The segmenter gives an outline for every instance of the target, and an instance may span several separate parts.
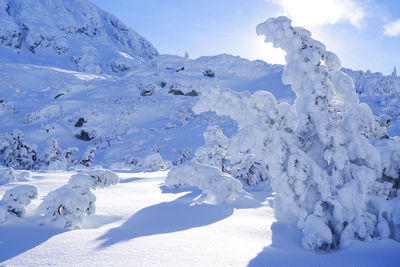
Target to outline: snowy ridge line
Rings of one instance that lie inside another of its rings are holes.
[[[149,60],[158,55],[157,50],[145,39],[114,16],[99,8],[88,0],[55,0],[50,3],[44,0],[35,1],[27,0],[16,1],[0,0],[0,49],[4,50],[6,58],[13,59],[26,63],[45,61],[57,62],[57,65],[95,74],[102,73],[118,73],[125,72],[133,66]]]

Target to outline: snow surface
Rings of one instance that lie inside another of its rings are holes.
[[[400,266],[399,243],[390,239],[376,240],[369,242],[356,242],[347,249],[327,254],[318,254],[305,251],[301,244],[301,231],[276,223],[271,205],[273,195],[267,190],[255,191],[244,195],[230,204],[219,206],[206,203],[200,191],[195,189],[175,190],[167,189],[164,185],[167,172],[134,173],[130,171],[119,171],[120,183],[112,187],[96,190],[96,214],[85,218],[81,229],[67,231],[37,224],[37,217],[17,218],[0,227],[0,266],[103,266],[107,265],[120,266],[290,266]],[[32,173],[32,178],[28,183],[38,188],[39,196],[27,209],[27,215],[32,214],[42,198],[49,192],[65,184],[74,172],[41,171]],[[0,187],[0,195],[16,185],[21,185],[28,182],[16,182]]]

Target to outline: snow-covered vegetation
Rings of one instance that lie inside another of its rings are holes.
[[[7,216],[12,215],[19,217],[24,217],[26,213],[25,207],[30,204],[32,199],[36,198],[38,194],[37,187],[30,185],[21,185],[8,190],[4,194],[2,199],[0,202],[0,224],[6,222]]]
[[[361,241],[380,244],[390,252],[400,249],[400,232],[400,138],[399,105],[400,81],[395,68],[391,76],[342,68],[339,58],[303,28],[293,27],[287,17],[271,18],[257,26],[257,34],[286,52],[286,66],[272,65],[259,60],[251,61],[226,54],[190,60],[188,52],[183,56],[160,55],[150,43],[116,18],[86,0],[18,1],[0,0],[0,57],[0,104],[0,225],[0,263],[13,257],[2,257],[2,237],[8,229],[15,234],[14,225],[28,227],[30,231],[44,233],[53,227],[64,229],[81,229],[82,233],[103,233],[85,244],[92,248],[95,243],[103,249],[123,240],[129,241],[137,237],[163,236],[167,240],[174,232],[189,232],[188,240],[196,239],[194,233],[205,227],[226,243],[234,239],[237,227],[244,236],[247,244],[275,245],[282,236],[311,251],[351,250],[353,241],[368,254],[376,248]],[[273,237],[264,237],[272,223]],[[284,245],[276,250],[284,253],[290,246]],[[65,235],[75,236],[74,231],[62,230]],[[220,227],[233,218],[228,228]],[[138,265],[149,263],[140,259]],[[133,173],[142,171],[138,177]]]
[[[117,184],[119,180],[119,177],[111,171],[98,169],[71,176],[67,184],[53,191],[50,191],[38,208],[38,211],[43,217],[41,224],[52,223],[57,227],[62,228],[71,228],[69,229],[79,228],[84,219],[85,215],[94,215],[96,207],[95,209],[96,196],[90,191],[98,188],[102,188]]]

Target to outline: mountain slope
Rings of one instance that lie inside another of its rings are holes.
[[[114,16],[102,10],[87,0],[22,0],[18,1],[0,0],[0,48],[5,61],[31,63],[55,66],[93,73],[116,73],[125,71],[134,65],[152,58],[158,55],[157,50],[145,39]]]

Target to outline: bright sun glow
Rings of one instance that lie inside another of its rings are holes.
[[[304,27],[310,27],[322,24],[335,24],[342,21],[347,21],[357,27],[360,27],[361,22],[365,15],[365,13],[360,5],[355,0],[301,0],[303,1],[295,0],[267,0],[278,5],[283,9],[284,13],[290,17],[293,21],[293,24]]]
[[[285,53],[282,49],[278,48],[274,48],[271,43],[264,43],[264,37],[262,36],[255,36],[254,39],[254,48],[253,52],[250,56],[251,59],[260,59],[265,61],[271,64],[285,64]]]

